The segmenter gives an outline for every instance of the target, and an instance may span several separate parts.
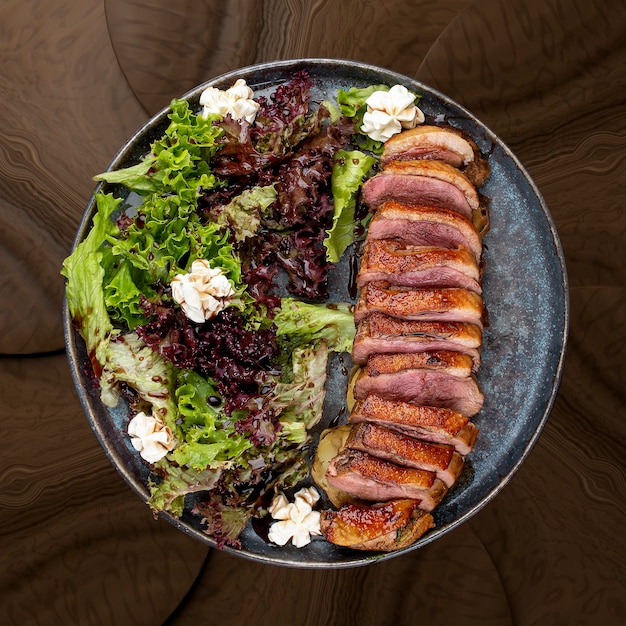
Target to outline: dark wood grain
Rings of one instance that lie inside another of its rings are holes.
[[[104,169],[122,143],[147,118],[117,64],[106,29],[102,3],[95,1],[48,0],[40,3],[31,0],[24,2],[3,2],[0,8],[0,56],[2,63],[0,90],[3,106],[0,151],[0,274],[3,278],[0,293],[0,353],[26,353],[52,350],[63,347],[61,318],[62,282],[59,272],[62,261],[70,249],[78,224],[94,185],[92,177]]]
[[[165,522],[154,520],[148,508],[135,496],[109,463],[86,421],[73,388],[65,355],[37,358],[1,358],[0,363],[3,456],[0,474],[0,535],[3,539],[0,575],[0,621],[4,624],[26,625],[75,624],[160,624],[176,607],[191,586],[207,554],[207,548],[190,539]]]
[[[107,21],[116,55],[129,83],[148,111],[154,113],[196,85],[237,68],[273,60],[314,57],[352,59],[371,63],[414,76],[430,45],[458,12],[470,4],[469,0],[449,0],[444,3],[398,0],[379,2],[350,0],[341,2],[322,0],[311,2],[304,0],[274,1],[239,0],[235,2],[224,0],[171,2],[156,0],[148,7],[142,2],[123,0],[106,0]]]
[[[192,593],[167,624],[194,624],[201,620],[211,606],[211,617],[218,623],[232,626],[249,623],[269,626],[274,624],[329,625],[338,623],[393,625],[423,622],[443,626],[454,622],[468,625],[489,624],[493,626],[514,624],[498,570],[475,533],[467,525],[446,535],[434,545],[396,559],[357,569],[328,571],[290,570],[246,561],[213,551]],[[246,597],[246,603],[232,602],[236,597]]]

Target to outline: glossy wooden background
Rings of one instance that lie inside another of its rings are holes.
[[[626,624],[625,466],[626,426],[626,313],[626,7],[624,1],[550,0],[330,1],[268,0],[152,0],[4,0],[0,5],[0,380],[0,623],[17,625],[164,624],[450,624]],[[110,465],[89,428],[77,400],[65,358],[61,314],[63,284],[59,272],[94,184],[90,177],[104,169],[120,145],[153,113],[199,82],[247,64],[294,57],[339,57],[381,65],[432,84],[469,108],[507,142],[534,177],[552,212],[565,251],[571,288],[571,333],[564,375],[554,410],[533,452],[504,491],[469,522],[418,552],[365,568],[319,572],[268,567],[208,549],[151,516]]]

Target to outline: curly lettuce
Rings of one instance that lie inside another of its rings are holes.
[[[290,298],[284,298],[280,309],[276,314],[274,320],[277,327],[277,337],[285,352],[289,353],[295,348],[318,343],[322,340],[326,342],[330,351],[339,352],[350,352],[355,334],[355,327],[352,306],[346,303],[322,304],[310,304]]]
[[[170,195],[164,198],[154,195],[140,208],[142,219],[134,221],[118,235],[106,237],[110,246],[111,262],[109,270],[103,279],[107,307],[114,320],[125,323],[130,330],[148,322],[142,301],[161,302],[164,285],[169,285],[176,274],[186,272],[195,259],[210,259],[212,267],[222,269],[233,285],[239,298],[246,289],[242,282],[241,265],[233,246],[229,241],[229,233],[217,223],[202,224],[195,212],[189,212],[186,206],[180,206]]]
[[[211,170],[208,164],[219,148],[218,139],[224,131],[214,123],[216,116],[203,117],[194,114],[186,100],[175,99],[170,102],[171,112],[168,116],[170,123],[163,136],[151,145],[150,153],[137,164],[124,169],[102,173],[94,177],[94,180],[123,185],[129,189],[143,195],[154,193],[171,193],[185,197],[188,202],[199,195],[201,189],[211,189],[220,183]]]
[[[180,426],[185,441],[170,454],[179,466],[185,466],[201,470],[206,468],[217,469],[225,469],[242,463],[244,453],[252,447],[251,441],[235,429],[233,419],[225,415],[221,407],[217,388],[210,380],[192,371],[182,371],[179,377],[179,385],[175,391],[178,406]]]

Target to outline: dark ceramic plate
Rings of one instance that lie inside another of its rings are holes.
[[[241,536],[242,549],[227,551],[266,563],[309,568],[350,567],[387,559],[428,544],[473,516],[503,488],[532,449],[546,421],[554,401],[562,370],[569,316],[567,281],[563,255],[551,216],[533,181],[511,151],[473,115],[444,95],[416,81],[387,70],[350,61],[311,59],[262,64],[230,72],[190,91],[184,96],[197,108],[200,93],[209,84],[226,90],[237,78],[244,78],[258,96],[273,90],[276,85],[290,79],[295,71],[305,68],[315,82],[313,100],[334,99],[337,90],[380,83],[401,84],[422,96],[420,107],[430,121],[446,121],[469,132],[489,158],[492,175],[481,191],[490,198],[491,229],[485,239],[484,297],[490,322],[485,332],[482,364],[478,377],[486,399],[483,410],[473,419],[481,429],[475,448],[467,458],[463,474],[434,513],[436,527],[406,550],[388,554],[368,553],[340,548],[320,539],[299,550],[289,545],[281,549],[268,543],[249,525]],[[65,305],[65,331],[71,369],[84,410],[110,461],[145,502],[148,498],[147,483],[148,471],[124,434],[128,409],[122,405],[112,411],[103,406],[88,376],[84,344],[72,325]],[[163,133],[167,125],[167,110],[160,111],[125,144],[108,167],[116,170],[135,163]],[[345,404],[346,377],[339,373],[329,379],[324,419],[317,432],[338,416]],[[180,520],[164,514],[167,520],[186,533],[207,544],[214,545],[188,507]],[[332,277],[331,300],[347,301],[347,264],[340,264]],[[96,209],[93,196],[77,233],[76,244],[86,236]],[[124,190],[112,186],[106,190],[124,196]],[[340,373],[343,368],[329,368]]]

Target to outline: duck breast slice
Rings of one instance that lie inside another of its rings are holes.
[[[351,411],[348,419],[349,423],[367,422],[384,426],[423,440],[452,445],[459,454],[465,455],[470,452],[476,441],[479,429],[467,416],[447,408],[420,405],[399,401],[390,400],[371,394],[364,399],[356,402]]]
[[[457,212],[445,208],[399,202],[395,200],[389,200],[379,206],[369,224],[367,238],[371,240],[376,239],[396,239],[405,246],[426,246],[456,249],[462,246],[470,250],[478,264],[480,263],[482,252],[482,241],[476,229],[471,221]]]
[[[405,246],[396,239],[368,239],[364,245],[356,284],[360,289],[366,284],[373,282],[386,282],[390,285],[416,287],[459,287],[481,293],[480,276],[480,269],[472,253],[465,246],[453,249],[439,247]]]
[[[480,365],[480,350],[482,342],[482,329],[474,324],[458,322],[414,320],[402,320],[380,313],[373,313],[358,322],[351,355],[354,363],[364,365],[373,354],[409,354],[440,350],[459,352],[471,356],[473,363],[473,371],[477,371]]]

